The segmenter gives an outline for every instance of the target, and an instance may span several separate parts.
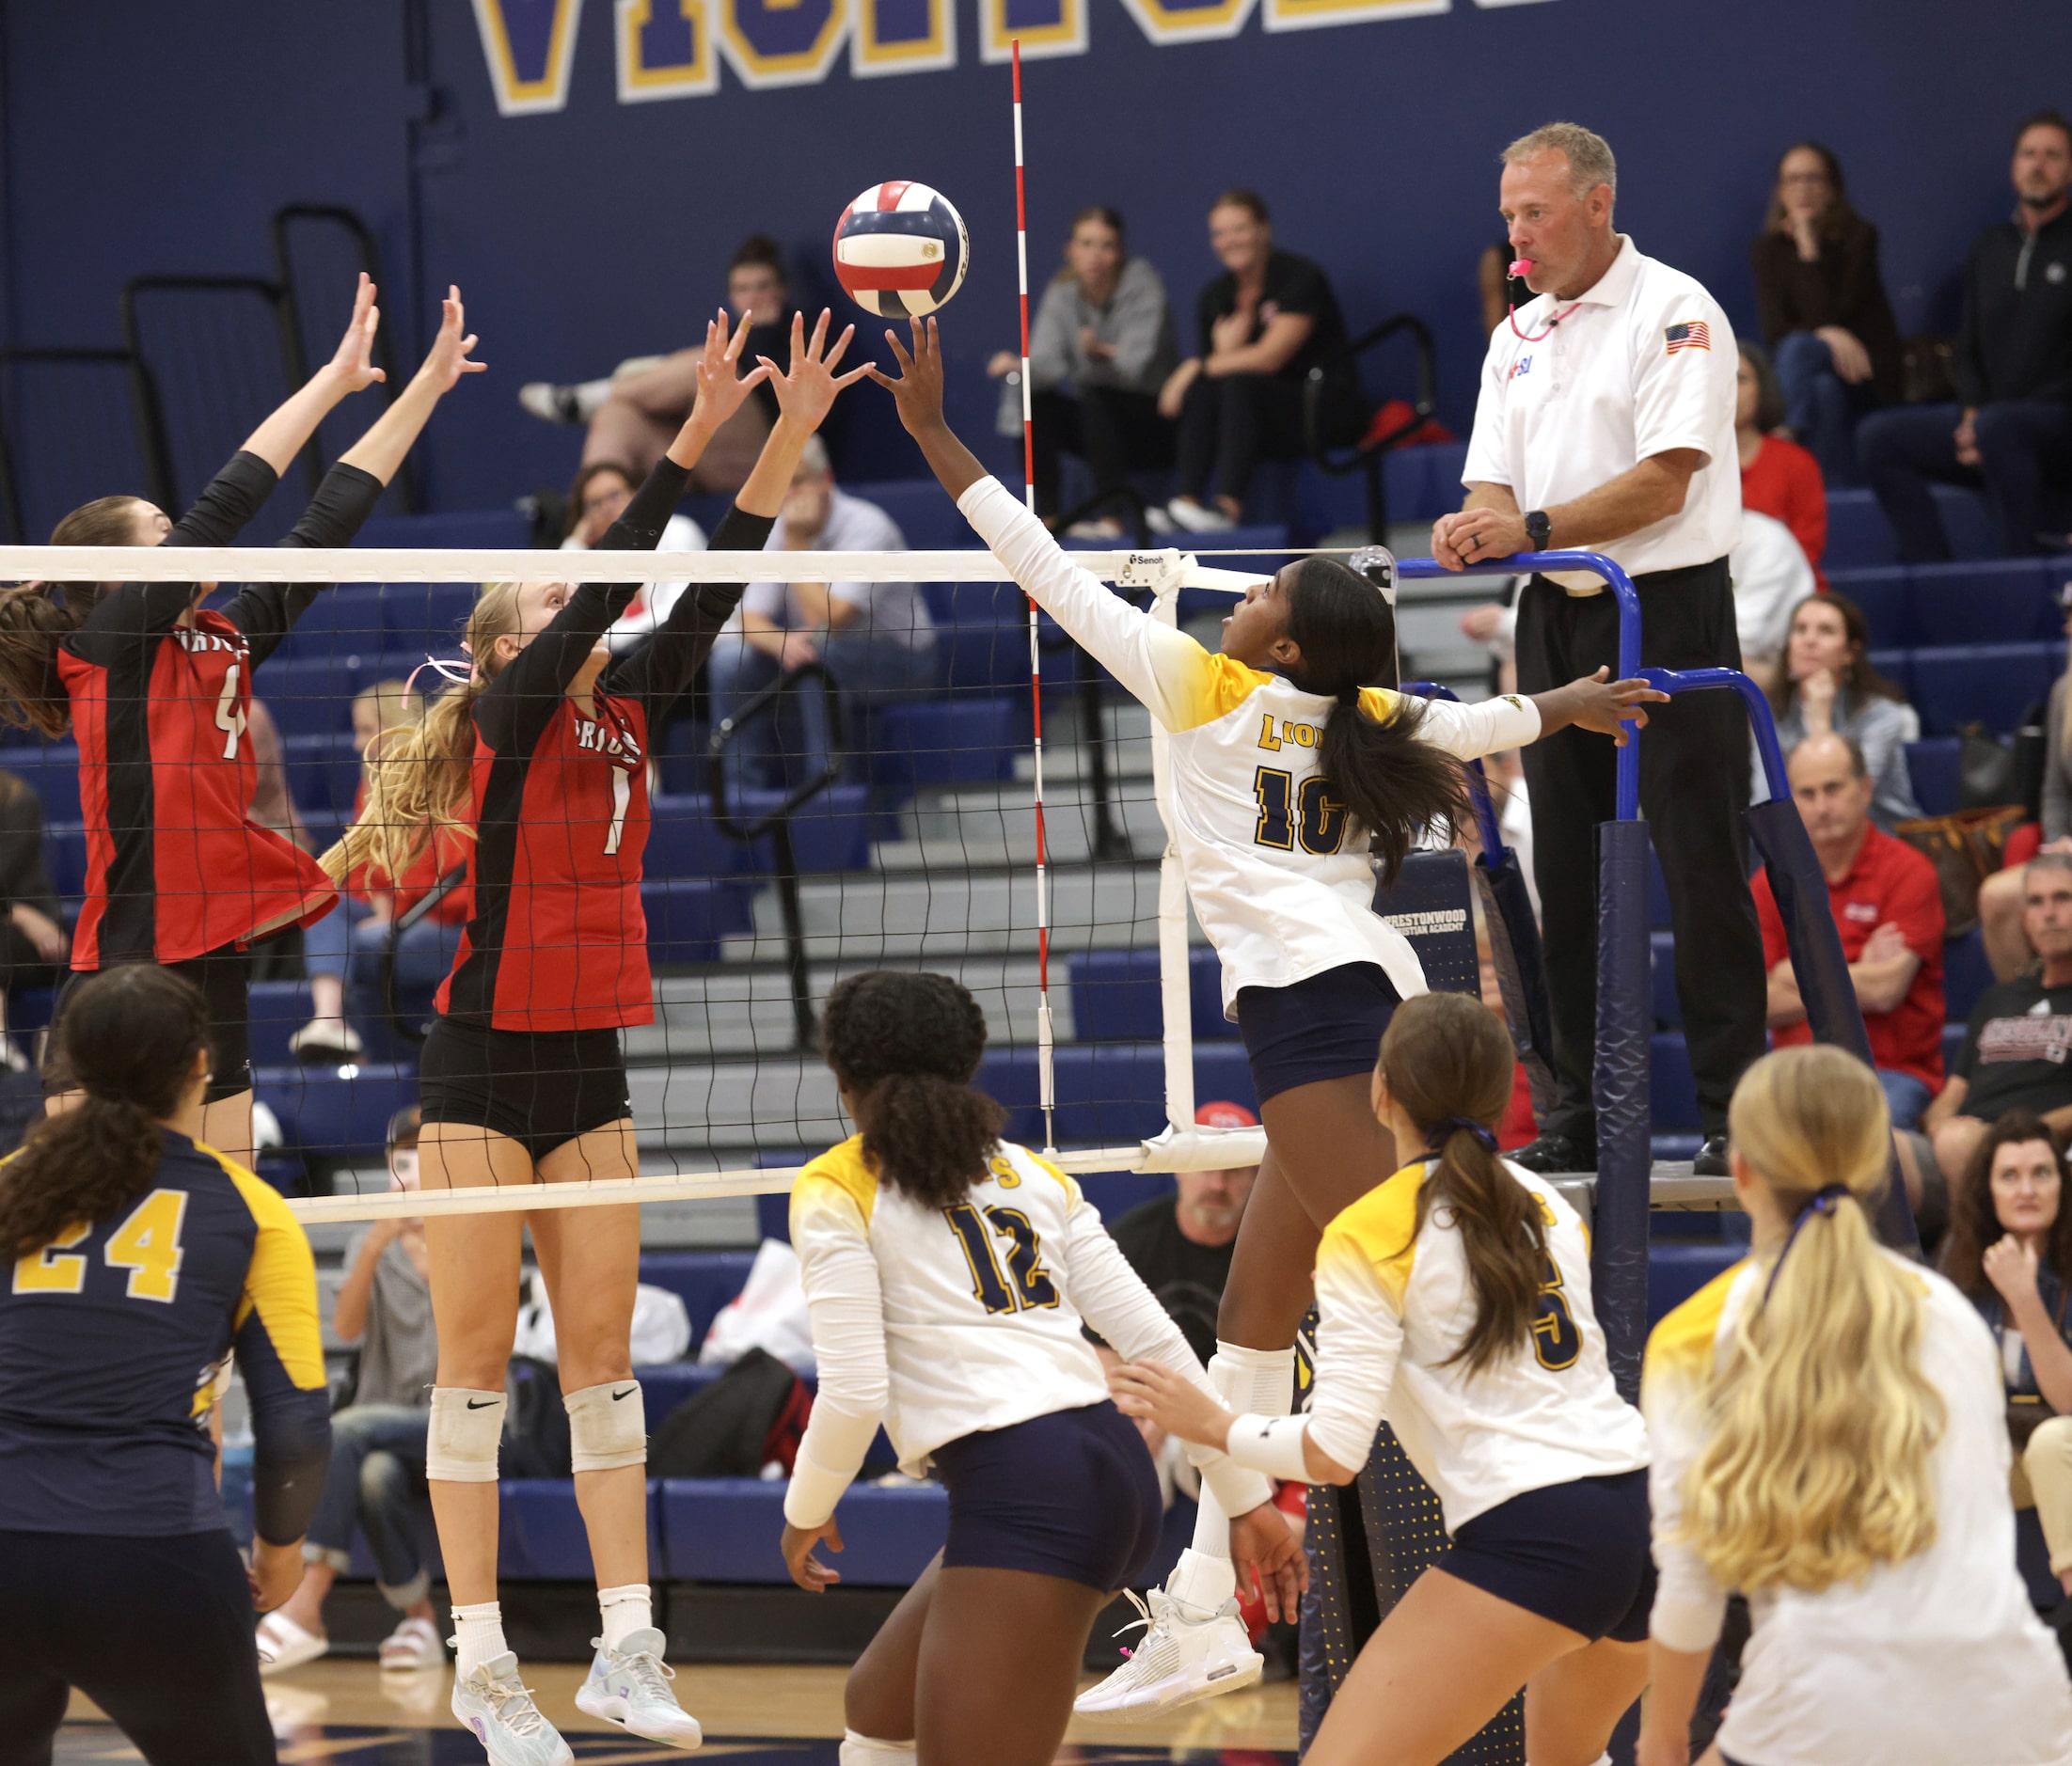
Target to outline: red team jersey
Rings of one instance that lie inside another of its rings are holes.
[[[196,591],[188,583],[119,584],[103,595],[80,629],[62,640],[57,660],[80,751],[80,791],[87,850],[87,895],[72,944],[72,967],[83,971],[129,961],[182,962],[246,940],[260,928],[292,915],[308,924],[336,903],[329,880],[308,853],[248,817],[258,769],[245,735],[252,670],[275,651],[319,585],[247,585],[222,612],[201,610],[182,626]],[[240,452],[166,538],[166,545],[227,544],[262,504],[277,480],[265,462]],[[347,544],[381,493],[380,481],[353,466],[335,467],[285,544],[334,546]]]

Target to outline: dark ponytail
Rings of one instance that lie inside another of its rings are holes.
[[[1319,767],[1329,790],[1368,834],[1385,883],[1392,883],[1421,830],[1429,828],[1447,842],[1469,813],[1464,768],[1454,757],[1417,737],[1425,709],[1416,702],[1401,699],[1390,717],[1377,721],[1359,707],[1359,689],[1377,681],[1397,679],[1395,610],[1371,581],[1338,560],[1310,556],[1290,568],[1288,635],[1303,652],[1302,672],[1289,677],[1298,687],[1339,702],[1319,733]]]
[[[102,1222],[144,1192],[156,1175],[164,1144],[159,1121],[176,1112],[192,1081],[197,1055],[208,1046],[209,1019],[204,997],[191,983],[155,965],[134,963],[85,977],[68,990],[55,1037],[51,1076],[84,1094],[60,1112],[33,1125],[18,1153],[0,1167],[0,1259],[11,1260],[39,1252],[71,1223]]]
[[[29,582],[0,587],[0,721],[56,738],[64,736],[71,728],[71,702],[56,664],[60,640],[79,628],[83,618],[46,583]]]
[[[1427,1148],[1438,1156],[1438,1164],[1419,1192],[1419,1227],[1435,1208],[1446,1208],[1462,1239],[1477,1304],[1475,1321],[1449,1363],[1462,1362],[1478,1374],[1528,1345],[1544,1282],[1545,1233],[1536,1198],[1511,1175],[1496,1153],[1494,1131],[1511,1094],[1515,1055],[1503,1023],[1472,995],[1430,992],[1400,1006],[1381,1045],[1380,1065],[1394,1101],[1428,1136]]]
[[[846,977],[830,991],[821,1027],[825,1059],[853,1103],[866,1155],[887,1185],[926,1207],[951,1206],[984,1176],[1005,1121],[998,1103],[969,1086],[987,1043],[984,1015],[970,992],[950,978],[933,973],[877,970]]]

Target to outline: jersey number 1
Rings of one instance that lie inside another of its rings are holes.
[[[996,1315],[1054,1307],[1060,1300],[1056,1288],[1040,1262],[1040,1238],[1024,1213],[995,1205],[981,1211],[971,1204],[957,1204],[943,1210],[964,1251],[973,1280],[973,1293],[988,1313]],[[1004,1275],[989,1236],[988,1225],[1008,1245]]]
[[[612,771],[613,812],[604,851],[608,857],[619,853],[631,794],[631,774],[615,767]]]

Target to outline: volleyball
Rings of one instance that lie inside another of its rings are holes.
[[[889,319],[930,314],[947,303],[963,282],[969,260],[968,233],[958,211],[936,190],[919,183],[894,181],[869,186],[844,210],[834,232],[833,252],[835,274],[848,294],[870,312]]]

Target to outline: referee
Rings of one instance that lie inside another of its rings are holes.
[[[1535,297],[1492,334],[1464,473],[1464,507],[1434,523],[1433,556],[1454,571],[1522,551],[1586,548],[1609,555],[1634,578],[1642,609],[1641,662],[1673,670],[1740,665],[1728,560],[1742,514],[1734,428],[1736,345],[1723,311],[1696,279],[1647,257],[1612,227],[1617,168],[1608,144],[1581,126],[1557,121],[1517,139],[1502,154],[1501,210]],[[1655,708],[1640,748],[1640,797],[1668,887],[1676,946],[1678,991],[1705,1138],[1698,1174],[1725,1175],[1727,1109],[1735,1081],[1764,1049],[1765,989],[1761,932],[1745,875],[1748,735],[1737,696],[1703,691]],[[1602,736],[1571,729],[1525,749],[1551,1003],[1558,1096],[1537,1141],[1513,1157],[1541,1173],[1595,1169],[1596,825],[1615,817],[1615,747]],[[1531,694],[1619,662],[1617,602],[1594,575],[1560,573],[1531,577],[1520,597],[1516,639],[1519,692]]]

